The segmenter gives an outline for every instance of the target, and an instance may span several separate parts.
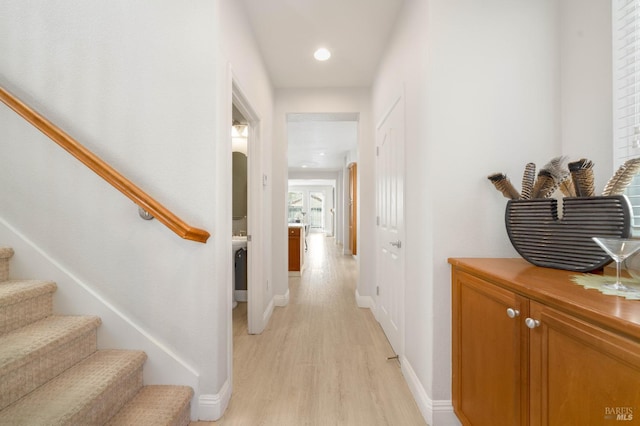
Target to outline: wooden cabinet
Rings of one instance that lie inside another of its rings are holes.
[[[640,342],[536,302],[530,302],[530,317],[539,321],[539,326],[530,332],[530,356],[531,388],[536,390],[531,395],[531,425],[567,425],[640,424]]]
[[[460,272],[454,282],[454,332],[453,349],[454,355],[453,378],[453,399],[456,404],[456,413],[463,423],[478,426],[499,424],[510,425],[525,424],[527,397],[527,363],[525,331],[519,324],[518,318],[527,313],[527,301],[514,293],[498,287],[489,285],[479,278]],[[506,314],[507,308],[519,313],[517,317],[511,318]]]
[[[571,272],[535,267],[520,259],[449,259],[452,266],[452,356],[452,391],[454,411],[464,425],[619,425],[640,423],[640,303],[582,288],[569,280]]]
[[[304,258],[305,246],[305,233],[304,226],[300,225],[290,225],[288,229],[288,265],[289,275],[298,276],[303,272],[305,260]]]

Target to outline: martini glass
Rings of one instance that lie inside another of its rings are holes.
[[[597,243],[616,263],[616,282],[603,285],[603,287],[620,292],[631,292],[636,290],[622,284],[620,279],[622,262],[640,249],[640,239],[626,239],[614,238],[592,237],[593,241]]]

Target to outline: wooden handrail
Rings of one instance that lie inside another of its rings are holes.
[[[190,226],[142,190],[97,156],[34,110],[1,87],[0,88],[0,100],[72,155],[139,206],[182,238],[199,242],[205,243],[210,235],[207,231]]]

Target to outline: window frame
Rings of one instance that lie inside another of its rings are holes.
[[[613,116],[613,165],[615,171],[628,159],[640,157],[640,0],[612,0],[612,34]],[[640,175],[637,174],[625,192],[630,202],[633,212],[633,235],[640,235]]]

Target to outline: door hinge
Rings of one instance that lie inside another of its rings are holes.
[[[379,146],[376,146],[376,156],[379,156]]]
[[[379,226],[380,224],[380,217],[378,216],[376,216],[376,225]]]
[[[379,286],[376,286],[376,295],[379,296],[380,292]]]

